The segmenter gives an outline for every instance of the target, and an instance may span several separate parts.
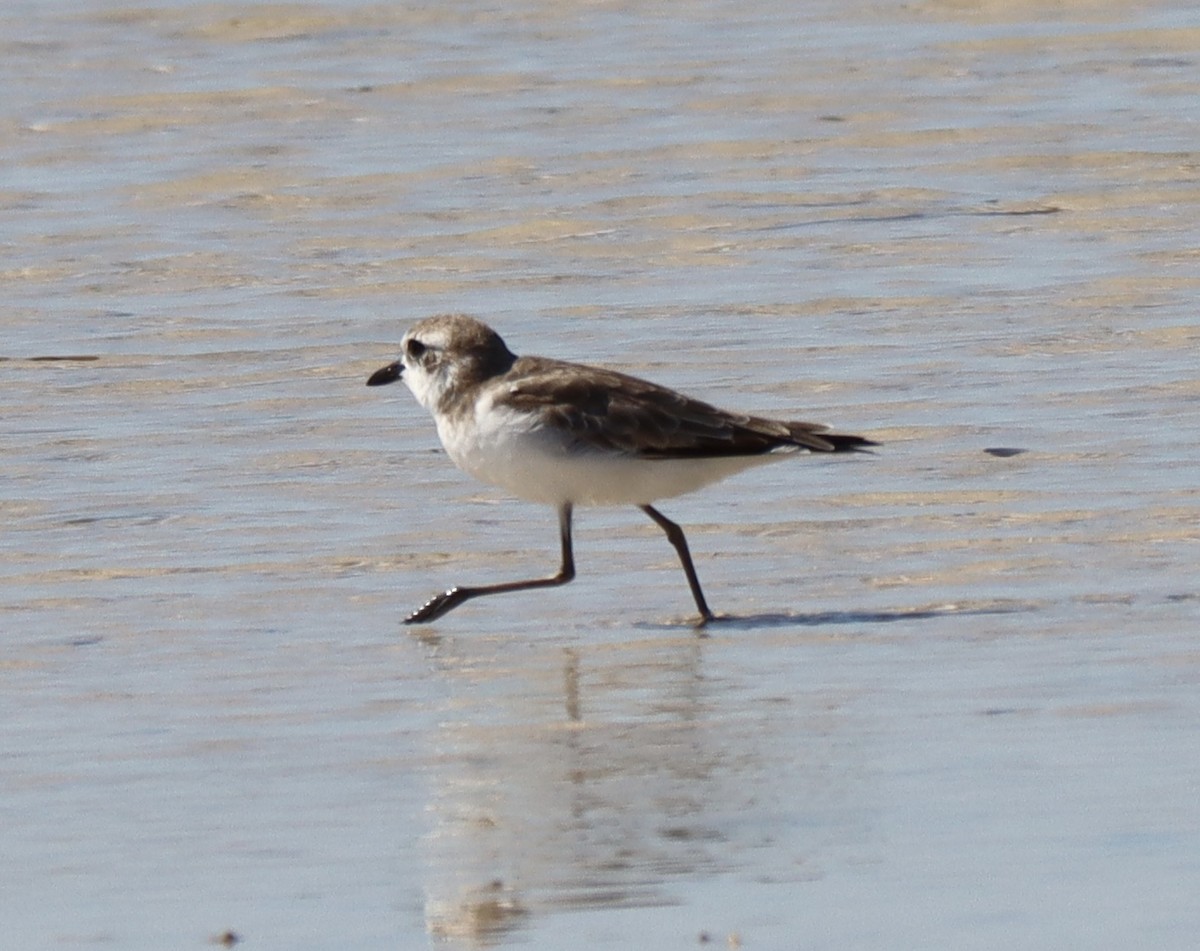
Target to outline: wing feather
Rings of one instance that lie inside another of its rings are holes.
[[[544,425],[560,431],[582,447],[619,452],[651,459],[693,458],[763,454],[782,447],[798,447],[825,452],[853,449],[871,443],[863,438],[835,435],[823,436],[829,427],[807,422],[783,422],[728,412],[656,384],[614,371],[535,357],[522,357],[495,382],[500,385],[495,404],[540,415]]]

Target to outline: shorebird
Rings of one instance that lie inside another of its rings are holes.
[[[548,577],[474,586],[455,586],[436,595],[406,618],[408,624],[432,622],[474,597],[563,585],[575,578],[571,516],[576,505],[636,505],[663,530],[678,555],[703,625],[714,618],[702,591],[682,528],[653,507],[654,502],[691,492],[743,470],[800,453],[856,452],[878,444],[864,437],[830,432],[826,426],[807,422],[773,420],[719,409],[660,385],[607,369],[541,357],[517,357],[491,327],[467,315],[440,315],[421,320],[403,336],[400,358],[369,376],[368,387],[403,381],[420,404],[432,413],[443,448],[458,467],[479,480],[503,488],[519,498],[553,506],[558,514],[561,548],[560,570]]]

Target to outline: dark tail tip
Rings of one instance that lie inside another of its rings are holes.
[[[861,436],[831,433],[819,433],[817,438],[830,444],[834,453],[843,452],[869,451],[868,447],[880,446],[879,443]]]

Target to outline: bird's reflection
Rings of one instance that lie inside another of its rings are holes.
[[[780,720],[781,698],[766,698],[772,708],[740,710],[739,685],[706,675],[703,662],[710,641],[679,632],[632,642],[584,647],[531,647],[529,638],[498,641],[466,636],[426,643],[448,686],[447,712],[434,739],[431,766],[430,828],[427,835],[426,922],[430,935],[476,946],[490,946],[537,914],[565,908],[628,907],[673,903],[672,882],[684,877],[713,875],[734,869],[746,860],[746,848],[770,848],[773,832],[753,827],[758,820],[779,819],[780,803],[804,795],[807,787],[826,786],[824,756],[772,744],[797,742],[793,708]],[[803,744],[820,749],[826,742],[830,702],[818,702],[820,725]],[[780,771],[769,761],[778,754],[790,763]],[[762,712],[776,725],[763,728]]]

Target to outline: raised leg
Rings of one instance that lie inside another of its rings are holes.
[[[510,582],[484,586],[466,587],[457,586],[435,596],[405,619],[406,624],[428,623],[441,617],[468,600],[481,596],[563,585],[571,581],[575,576],[572,540],[572,506],[568,503],[558,508],[561,546],[561,567],[555,575],[545,578]]]
[[[705,623],[715,618],[707,605],[696,574],[684,534],[680,526],[667,518],[650,505],[640,505],[641,510],[663,529],[668,539],[678,554],[695,602],[701,616],[701,623]]]

